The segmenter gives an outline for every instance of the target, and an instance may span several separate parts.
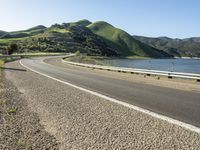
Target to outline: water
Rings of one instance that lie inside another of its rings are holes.
[[[200,73],[200,59],[184,59],[178,58],[176,59],[151,59],[139,60],[121,59],[112,59],[104,60],[104,62],[113,65],[111,66],[124,67],[133,68],[148,69],[155,70],[168,71],[172,71],[190,73]]]

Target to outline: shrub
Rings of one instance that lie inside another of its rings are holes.
[[[78,56],[80,56],[80,51],[76,51],[75,55]]]
[[[13,43],[11,44],[5,49],[4,49],[2,53],[5,54],[10,55],[18,50],[18,45]]]

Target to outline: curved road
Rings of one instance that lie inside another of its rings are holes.
[[[68,82],[77,86],[85,88],[116,99],[130,104],[135,105],[172,118],[200,127],[200,94],[194,92],[184,91],[162,87],[155,86],[151,85],[135,83],[103,76],[100,73],[99,75],[91,73],[86,70],[77,70],[70,67],[70,68],[61,63],[61,57],[53,57],[43,60],[46,58],[41,58],[23,59],[22,62],[24,65],[39,72],[58,79]]]

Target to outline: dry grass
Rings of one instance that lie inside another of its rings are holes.
[[[4,64],[4,61],[2,60],[0,60],[0,66],[1,68]]]
[[[2,60],[0,60],[0,85],[1,83],[2,71],[1,67],[3,67],[4,63],[4,61]]]
[[[105,63],[106,62],[101,61],[107,57],[97,56],[85,56],[79,55],[81,56],[70,57],[65,59],[65,60],[75,62],[88,64],[101,65],[110,65]]]

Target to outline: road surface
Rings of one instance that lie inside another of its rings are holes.
[[[193,125],[199,126],[199,121],[198,117],[199,111],[199,94],[194,92],[184,91],[145,84],[118,79],[113,76],[109,76],[101,74],[94,70],[67,65],[62,63],[60,58],[52,58],[48,59],[40,58],[33,58],[31,59],[22,59],[22,64],[36,71],[52,77],[48,78],[23,67],[18,61],[12,62],[6,64],[5,74],[6,78],[10,80],[18,88],[30,109],[38,115],[41,123],[48,132],[56,137],[60,144],[60,149],[131,149],[187,149],[200,149],[200,136],[199,132],[194,132],[172,123],[162,120],[128,107],[111,102],[104,98],[59,82],[50,78],[54,78],[70,83],[79,87],[99,93],[118,100],[124,102],[150,110],[157,113],[166,115],[166,116],[186,122]],[[107,74],[104,70],[99,72]],[[162,83],[162,80],[157,81]]]
[[[73,84],[82,87],[102,94],[116,99],[121,101],[141,107],[152,111],[161,114],[165,115],[184,122],[200,127],[200,94],[192,92],[178,90],[156,86],[139,83],[133,83],[126,81],[106,77],[90,73],[91,72],[77,70],[68,68],[63,66],[62,62],[59,60],[62,58],[51,58],[44,62],[44,58],[36,58],[32,59],[26,59],[22,60],[23,64],[35,70],[50,76]]]

